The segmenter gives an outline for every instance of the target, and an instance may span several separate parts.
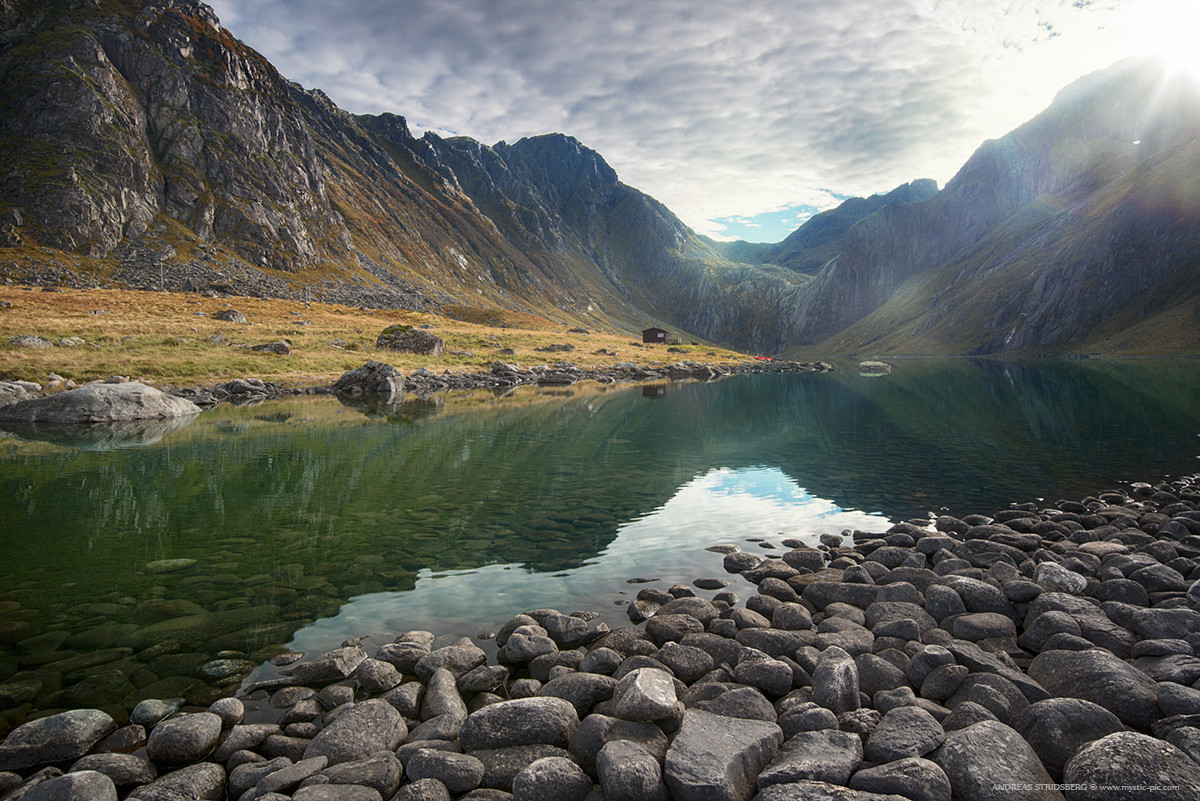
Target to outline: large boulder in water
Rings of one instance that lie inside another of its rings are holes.
[[[191,401],[164,394],[156,389],[137,382],[112,383],[96,383],[42,397],[30,399],[0,408],[0,422],[68,424],[122,422],[138,420],[171,419],[196,415],[201,410]]]
[[[389,402],[398,403],[403,397],[405,386],[405,377],[394,366],[372,359],[362,366],[344,373],[333,385],[334,392],[355,396],[360,395],[378,395],[385,396]]]
[[[377,338],[376,347],[385,350],[434,356],[444,353],[444,343],[440,338],[430,332],[405,325],[393,325],[385,329]]]

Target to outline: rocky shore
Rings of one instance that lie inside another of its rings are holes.
[[[368,648],[359,639],[322,655],[284,654],[274,660],[274,672],[205,707],[182,707],[182,699],[143,700],[123,726],[101,710],[75,710],[24,723],[0,743],[0,799],[239,799],[246,801],[461,799],[600,799],[914,801],[1017,799],[1200,799],[1200,514],[1200,475],[1050,505],[1022,505],[989,514],[892,525],[887,531],[825,536],[819,549],[789,540],[780,558],[765,558],[732,545],[713,545],[713,562],[750,580],[757,592],[742,601],[715,576],[664,589],[646,586],[628,607],[630,626],[611,628],[586,611],[531,610],[515,616],[497,632],[495,661],[470,638],[410,631]]]
[[[168,392],[203,407],[225,402],[245,402],[308,394],[338,394],[352,397],[367,396],[378,402],[398,402],[406,392],[422,395],[445,391],[486,389],[500,391],[519,386],[567,386],[586,381],[603,383],[698,380],[709,381],[736,374],[826,372],[834,369],[826,362],[760,361],[749,363],[721,364],[690,361],[645,365],[625,361],[605,368],[580,368],[566,361],[523,368],[516,364],[495,361],[487,372],[457,371],[434,372],[422,367],[405,376],[387,363],[372,360],[327,386],[297,387],[254,379],[237,379],[209,387],[168,388]]]

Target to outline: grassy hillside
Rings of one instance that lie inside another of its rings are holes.
[[[565,360],[584,368],[607,366],[617,362],[668,363],[684,359],[725,363],[749,359],[740,353],[706,345],[685,346],[686,353],[668,353],[665,346],[641,345],[639,331],[571,333],[561,325],[533,315],[495,309],[445,307],[442,314],[366,309],[339,305],[247,297],[216,298],[180,293],[101,289],[46,291],[27,286],[0,287],[0,300],[13,304],[0,310],[0,379],[23,379],[46,383],[51,373],[80,382],[117,374],[176,384],[209,384],[241,376],[304,385],[325,384],[372,358],[384,361],[407,373],[422,366],[434,371],[484,371],[496,360],[528,366]],[[379,331],[396,323],[428,327],[446,342],[445,354],[431,358],[374,349]],[[17,347],[9,342],[19,335],[37,335],[56,343],[77,336],[84,344],[46,348]],[[251,351],[239,346],[282,341],[292,348],[289,356]],[[247,323],[223,322],[213,316],[231,307],[244,314]],[[572,344],[574,351],[554,353],[535,350],[553,344]]]

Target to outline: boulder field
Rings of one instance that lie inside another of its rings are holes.
[[[710,548],[728,572],[744,575],[757,589],[744,603],[716,577],[664,590],[647,586],[627,608],[631,625],[612,629],[591,613],[539,609],[516,615],[497,632],[495,661],[469,638],[410,631],[368,653],[357,639],[327,654],[277,656],[276,672],[205,708],[181,708],[179,699],[143,700],[123,727],[99,709],[72,710],[24,723],[0,743],[0,799],[238,799],[242,801],[407,801],[411,799],[517,799],[521,801],[810,801],[1175,800],[1200,798],[1200,513],[1200,475],[1041,507],[1027,504],[987,514],[896,524],[884,532],[823,536],[820,549],[793,540],[779,558],[765,558],[730,545]]]

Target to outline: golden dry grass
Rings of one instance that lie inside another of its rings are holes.
[[[120,374],[175,385],[210,384],[243,376],[298,385],[325,384],[370,359],[386,361],[406,373],[423,366],[435,371],[473,372],[486,370],[496,360],[528,366],[565,360],[587,369],[627,361],[645,364],[685,359],[725,363],[750,360],[743,354],[707,345],[685,346],[686,355],[667,353],[664,346],[639,346],[640,332],[574,334],[544,319],[500,311],[467,315],[460,309],[449,310],[457,317],[476,317],[494,325],[402,310],[366,310],[338,305],[246,297],[208,298],[190,294],[103,289],[43,291],[35,287],[0,287],[0,299],[12,302],[11,308],[0,309],[0,379],[22,379],[46,383],[52,373],[79,382]],[[445,341],[446,353],[433,358],[376,350],[374,344],[380,330],[397,323],[428,326]],[[67,337],[80,337],[85,344],[74,347],[32,348],[12,346],[8,340],[23,334],[38,335],[56,343]],[[238,346],[281,341],[289,342],[291,356],[254,352]],[[212,316],[232,307],[246,316],[247,324],[218,321]],[[576,350],[565,353],[538,352],[534,349],[556,343],[572,344]],[[229,344],[213,344],[209,339],[219,333]],[[500,355],[500,348],[512,348],[512,355]],[[329,343],[341,339],[347,344],[339,347]]]

